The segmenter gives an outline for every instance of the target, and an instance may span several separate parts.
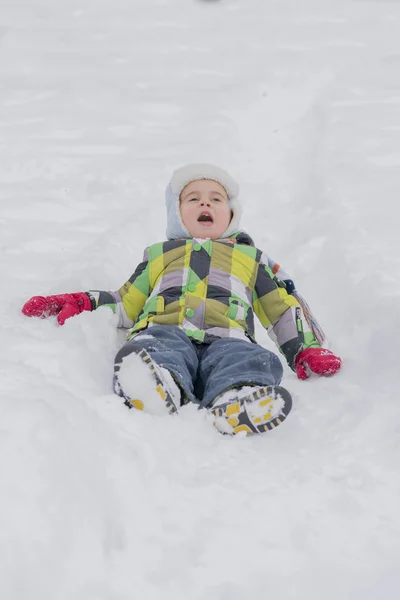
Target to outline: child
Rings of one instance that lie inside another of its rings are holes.
[[[143,260],[128,281],[117,292],[95,291],[31,298],[22,308],[24,315],[45,317],[55,315],[61,325],[69,317],[107,305],[119,316],[118,326],[129,328],[127,341],[117,354],[114,369],[114,392],[124,399],[126,405],[154,413],[177,413],[182,404],[194,402],[209,410],[218,429],[224,433],[260,433],[276,427],[285,419],[291,408],[291,395],[279,385],[282,377],[282,366],[278,356],[256,343],[254,336],[254,311],[299,379],[306,379],[311,372],[331,376],[341,367],[341,359],[322,347],[315,336],[317,330],[308,324],[301,306],[293,293],[294,285],[287,275],[260,250],[255,247],[250,237],[239,229],[241,211],[238,196],[238,185],[228,173],[213,165],[193,164],[176,170],[166,191],[167,223],[167,241],[151,245],[145,250]]]

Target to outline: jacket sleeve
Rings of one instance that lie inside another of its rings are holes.
[[[273,341],[284,355],[290,367],[295,371],[295,360],[298,353],[304,349],[311,347],[320,347],[305,318],[303,311],[297,299],[286,290],[285,283],[276,276],[266,261],[262,260],[259,264],[253,296],[253,305],[255,313]]]
[[[118,317],[118,327],[127,328],[131,328],[136,321],[150,293],[149,265],[147,249],[145,250],[143,260],[137,267],[134,273],[124,285],[116,291],[112,291],[90,290],[86,292],[90,297],[92,304],[92,309],[94,310],[102,306],[108,306]]]
[[[275,277],[284,283],[287,293],[291,294],[296,291],[295,284],[290,275],[282,268],[280,264],[276,262],[271,258],[263,253],[264,262],[270,269]]]

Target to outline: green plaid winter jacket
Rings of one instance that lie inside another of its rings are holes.
[[[150,246],[145,251],[143,260],[129,279],[117,292],[89,291],[94,309],[103,305],[109,305],[119,318],[119,326],[129,328],[128,339],[137,332],[153,325],[169,325],[181,327],[194,342],[209,343],[221,337],[230,337],[254,341],[254,312],[286,358],[292,369],[298,352],[308,347],[319,346],[307,324],[298,301],[286,291],[285,284],[275,275],[262,251],[256,248],[247,234],[238,232],[233,238],[216,240],[181,239],[162,242]]]

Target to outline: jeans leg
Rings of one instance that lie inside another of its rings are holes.
[[[140,332],[130,340],[120,349],[115,358],[114,373],[114,381],[118,380],[118,375],[123,359],[133,352],[137,354],[140,350],[145,349],[156,364],[167,369],[173,375],[176,382],[182,389],[187,400],[195,401],[193,382],[196,376],[198,364],[197,355],[192,343],[181,329],[176,326],[169,326],[157,325]],[[114,386],[117,394],[118,392],[118,387]]]
[[[258,344],[230,338],[222,338],[212,343],[206,347],[201,358],[198,373],[199,386],[203,389],[201,407],[210,407],[217,396],[228,389],[248,385],[279,385],[283,374],[282,364],[278,356]]]

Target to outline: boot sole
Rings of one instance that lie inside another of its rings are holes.
[[[155,364],[146,350],[142,349],[139,353],[136,354],[142,361],[150,371],[156,385],[155,389],[163,402],[165,402],[166,412],[170,414],[176,414],[178,411],[165,382],[161,378],[158,373]],[[140,399],[133,399],[126,397],[123,393],[121,388],[118,383],[118,391],[116,388],[116,393],[124,398],[124,404],[130,409],[134,408],[138,410],[145,410],[145,402]]]
[[[231,434],[235,435],[242,432],[251,433],[262,433],[274,429],[282,423],[288,415],[292,407],[292,399],[290,394],[286,389],[279,386],[266,386],[258,389],[257,391],[250,393],[246,396],[232,400],[209,411],[217,418],[224,418],[227,423],[232,429]],[[280,397],[284,403],[279,416],[272,417],[273,402]],[[259,414],[254,419],[247,412],[245,403],[249,403],[253,404]],[[221,427],[221,433],[228,433],[227,431],[223,431]],[[217,422],[214,425],[219,429]]]

